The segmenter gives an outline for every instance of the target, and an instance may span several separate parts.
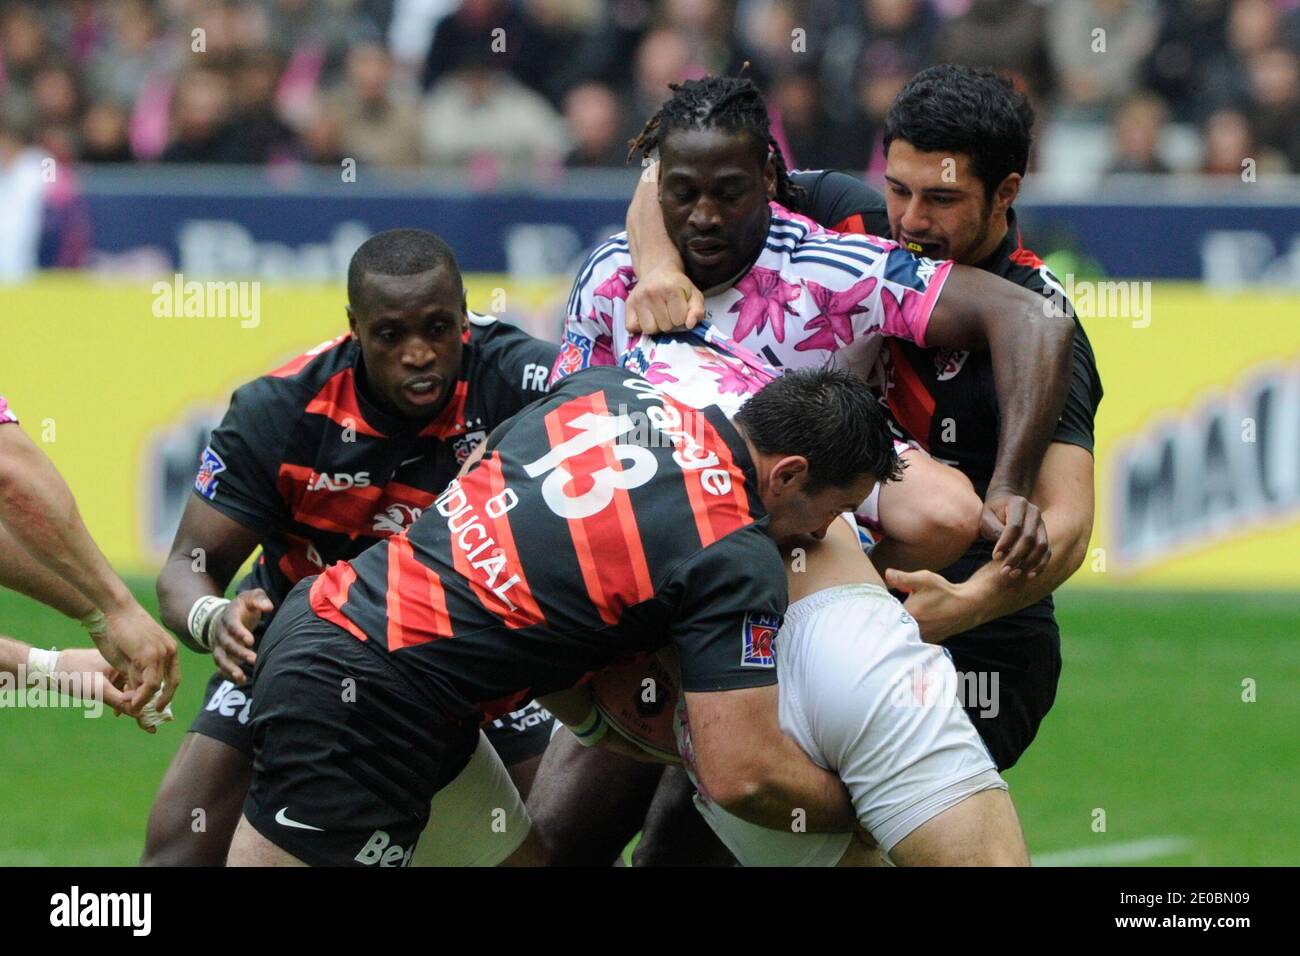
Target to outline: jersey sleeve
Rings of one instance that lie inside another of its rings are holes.
[[[1094,431],[1095,415],[1103,395],[1103,391],[1092,348],[1082,327],[1076,321],[1076,332],[1073,342],[1071,381],[1064,408],[1052,441],[1076,445],[1094,453]]]
[[[261,532],[283,520],[285,507],[277,486],[279,463],[298,415],[297,403],[284,393],[284,385],[262,377],[237,389],[222,422],[213,432],[201,456],[194,486],[194,493],[222,513],[250,529]]]
[[[630,263],[626,234],[620,234],[597,247],[586,260],[579,272],[567,303],[564,330],[558,353],[550,377],[551,384],[592,365],[615,365],[613,325],[614,321],[614,302],[619,299],[626,300],[628,291],[635,282],[635,275]]]
[[[839,232],[889,236],[889,227],[884,198],[879,192],[855,176],[834,170],[791,172],[791,181],[805,190],[795,211],[812,219],[825,228]]]
[[[673,640],[679,653],[685,692],[707,692],[767,686],[777,682],[775,642],[788,601],[784,564],[775,545],[759,527],[751,525],[707,547],[676,575],[683,583],[683,595],[673,627]]]
[[[517,327],[492,318],[471,315],[470,323],[488,331],[481,353],[482,368],[489,371],[496,386],[492,404],[496,408],[499,420],[509,417],[546,394],[549,376],[557,354],[556,345],[538,339]]]

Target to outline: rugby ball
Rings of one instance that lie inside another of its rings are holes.
[[[598,673],[591,682],[595,705],[614,730],[631,742],[654,756],[674,761],[679,759],[673,724],[680,688],[680,675],[676,650],[670,647],[655,653],[639,655],[631,661],[613,666]]]

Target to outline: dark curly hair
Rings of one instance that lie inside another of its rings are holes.
[[[783,154],[772,134],[766,103],[759,89],[750,79],[739,77],[708,76],[668,86],[674,93],[647,122],[639,135],[629,142],[628,160],[639,152],[646,159],[651,158],[666,135],[674,130],[707,129],[748,133],[755,144],[755,158],[762,166],[771,156],[776,170],[776,200],[786,207],[796,203],[805,191],[790,180]]]

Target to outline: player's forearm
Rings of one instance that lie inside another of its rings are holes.
[[[1000,492],[1029,497],[1042,462],[1057,426],[1069,390],[1074,322],[1060,315],[1044,315],[1042,304],[1034,301],[1017,319],[1008,321],[1006,316],[992,318],[987,325],[1000,417],[998,452],[985,500]]]
[[[133,601],[128,589],[113,571],[87,531],[70,490],[47,457],[17,428],[0,428],[0,518],[14,539],[35,559],[82,595],[95,607],[108,614],[127,608]]]
[[[772,758],[765,766],[736,784],[723,805],[733,814],[752,823],[774,829],[813,832],[844,832],[852,830],[857,823],[854,809],[844,785],[837,776],[815,765],[789,737],[781,734],[782,746],[773,749]]]
[[[1091,532],[1091,516],[1049,507],[1041,516],[1052,544],[1052,554],[1045,568],[1033,578],[1023,576],[1015,578],[1000,573],[1000,562],[991,561],[980,568],[958,589],[963,595],[966,608],[963,631],[1016,612],[1048,596],[1075,573],[1083,562]]]
[[[28,645],[20,641],[0,636],[0,673],[16,675],[21,667],[26,667],[30,650]]]
[[[95,610],[91,601],[38,561],[0,523],[0,587],[11,589],[43,603],[76,620],[83,619]]]
[[[224,596],[225,588],[210,572],[196,570],[193,561],[183,553],[174,553],[168,560],[158,577],[156,589],[159,600],[159,615],[164,625],[174,633],[187,647],[205,653],[206,649],[200,647],[189,632],[188,617],[196,601],[205,596]]]
[[[630,252],[638,275],[645,276],[661,269],[684,270],[684,262],[666,230],[658,200],[658,162],[646,168],[640,179],[627,213],[626,223]]]

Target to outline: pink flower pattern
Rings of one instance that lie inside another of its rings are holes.
[[[592,296],[599,298],[626,300],[630,292],[636,285],[637,278],[634,266],[620,266],[614,274],[596,286]]]
[[[735,326],[734,337],[738,342],[753,332],[763,332],[770,320],[777,342],[784,342],[786,315],[798,315],[797,310],[789,304],[798,299],[802,292],[802,284],[785,282],[778,271],[754,266],[734,287],[741,293],[741,298],[730,306],[729,313],[740,313]]]
[[[701,368],[715,375],[718,380],[718,389],[721,394],[753,395],[769,382],[765,378],[747,366],[740,364],[733,365],[725,362],[710,362],[702,364]]]
[[[795,345],[796,351],[820,350],[833,351],[841,345],[848,345],[854,340],[853,317],[870,309],[862,301],[873,291],[878,281],[874,276],[861,281],[844,291],[837,292],[810,280],[804,281],[818,309],[818,314],[805,324],[805,330],[814,333]]]

